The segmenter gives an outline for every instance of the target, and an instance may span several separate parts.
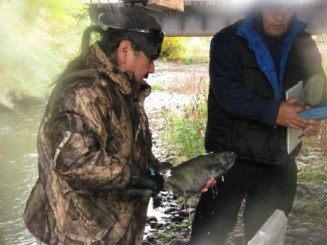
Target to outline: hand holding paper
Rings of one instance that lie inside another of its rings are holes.
[[[321,128],[321,121],[317,120],[311,120],[309,121],[310,125],[303,129],[303,134],[305,137],[309,137],[316,136],[318,135]]]
[[[290,99],[282,102],[279,111],[277,118],[277,124],[283,126],[289,127],[295,129],[301,129],[305,128],[310,125],[309,124],[309,120],[306,119],[300,116],[299,113],[304,110],[305,110],[305,107],[297,104],[297,100],[296,98],[292,98]]]

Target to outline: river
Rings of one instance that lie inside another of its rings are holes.
[[[44,109],[44,105],[39,105],[35,106],[29,106],[25,108],[18,108],[13,112],[0,112],[0,202],[0,244],[6,244],[10,245],[17,244],[33,244],[35,240],[30,233],[26,230],[22,217],[26,201],[35,182],[37,177],[37,158],[36,139],[38,127]]]

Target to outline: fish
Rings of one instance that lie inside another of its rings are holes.
[[[164,188],[171,191],[178,196],[188,196],[196,194],[202,189],[209,179],[213,178],[217,178],[226,174],[229,169],[233,166],[235,162],[236,156],[234,152],[223,152],[219,153],[211,153],[204,155],[199,156],[189,160],[181,164],[166,171],[163,175],[165,181]]]

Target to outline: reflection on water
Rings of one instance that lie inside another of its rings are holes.
[[[19,108],[14,112],[9,113],[0,111],[0,244],[34,244],[34,239],[30,233],[26,230],[22,217],[27,199],[38,175],[37,170],[37,157],[36,140],[38,128],[44,108],[44,104],[40,106],[32,106],[27,108]]]

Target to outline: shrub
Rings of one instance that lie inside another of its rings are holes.
[[[199,155],[205,153],[204,144],[204,137],[207,118],[207,86],[202,81],[199,86],[201,87],[199,90],[200,92],[193,95],[192,102],[176,110],[176,108],[163,109],[161,113],[164,119],[161,127],[165,129],[160,132],[160,139],[168,150],[171,155],[177,155],[184,156],[188,158],[194,157]]]
[[[58,0],[47,1],[35,0],[14,0],[0,2],[0,44],[0,66],[1,70],[0,75],[0,105],[13,108],[14,104],[31,98],[36,99],[41,99],[47,96],[50,90],[50,85],[66,64],[73,56],[77,54],[80,43],[82,30],[88,25],[88,14],[82,3],[78,0],[68,0],[64,1]]]
[[[166,37],[164,40],[161,54],[164,61],[180,61],[184,59],[185,57],[186,48],[185,44],[185,40],[179,37]]]
[[[210,43],[211,37],[166,37],[163,44],[162,55],[164,61],[179,61],[185,64],[204,63],[209,63],[209,53]]]

